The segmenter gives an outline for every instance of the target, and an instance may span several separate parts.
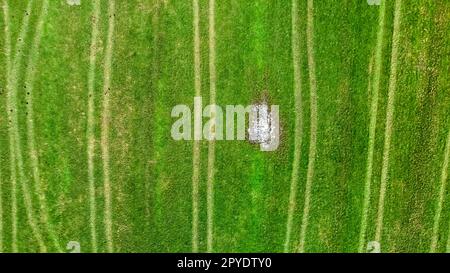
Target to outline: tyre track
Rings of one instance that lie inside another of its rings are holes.
[[[105,196],[104,214],[105,230],[107,249],[110,253],[114,251],[114,247],[112,229],[112,208],[111,206],[112,194],[110,178],[110,165],[109,142],[109,130],[111,118],[110,104],[111,88],[111,82],[112,60],[114,36],[115,20],[115,0],[110,0],[108,3],[108,30],[106,47],[104,69],[104,78],[103,95],[102,113],[101,136],[101,145],[103,164],[104,186],[104,198]]]
[[[201,128],[195,128],[194,131],[193,156],[193,163],[192,186],[193,187],[192,194],[192,252],[198,252],[198,220],[199,216],[198,199],[200,168],[200,140],[197,140],[198,136],[201,136]],[[201,97],[201,92],[200,51],[199,7],[199,0],[193,0],[193,13],[194,45],[194,57],[195,89],[195,93],[196,97]],[[194,120],[201,119],[201,110],[197,109],[194,115]]]
[[[375,64],[374,62],[375,69],[374,73],[373,86],[370,88],[370,74],[369,77],[369,88],[372,92],[370,113],[369,130],[368,153],[367,160],[366,177],[364,193],[363,209],[362,214],[360,231],[358,252],[363,253],[366,239],[366,235],[368,216],[370,205],[371,191],[371,187],[373,171],[373,158],[376,134],[376,129],[378,110],[378,106],[382,65],[383,44],[383,40],[385,28],[385,19],[386,1],[382,1],[379,14],[377,37],[375,57]]]
[[[211,129],[211,134],[212,140],[209,141],[208,150],[208,163],[207,194],[207,252],[213,252],[213,222],[214,208],[214,196],[215,154],[215,132],[216,128],[214,123]],[[216,35],[215,30],[215,0],[209,0],[209,61],[210,83],[210,105],[216,105],[216,44],[215,39]],[[215,107],[211,112],[211,119],[216,116]]]
[[[22,60],[23,54],[24,39],[28,31],[33,0],[29,0],[24,18],[22,22],[13,60],[9,63],[10,72],[8,72],[7,89],[7,107],[8,119],[10,123],[9,129],[9,133],[11,156],[11,170],[13,183],[13,203],[17,201],[16,196],[15,182],[16,178],[15,167],[17,166],[19,177],[24,199],[27,219],[33,234],[39,246],[40,252],[47,252],[47,248],[34,218],[33,206],[27,179],[24,172],[20,135],[18,128],[17,91],[19,68]],[[16,231],[13,231],[17,241],[17,218],[13,220]],[[17,246],[13,246],[13,250],[17,250]],[[10,33],[6,35],[10,38]],[[10,54],[7,58],[11,59]]]
[[[382,231],[383,226],[384,208],[386,190],[387,184],[389,165],[389,159],[390,149],[394,118],[395,102],[395,94],[397,81],[398,51],[400,33],[401,15],[401,8],[402,0],[396,0],[395,3],[394,22],[394,26],[392,42],[391,65],[391,71],[389,83],[388,97],[388,101],[386,113],[386,123],[384,143],[383,158],[381,177],[380,193],[379,195],[378,212],[376,226],[375,240],[379,242],[381,241]]]
[[[440,184],[439,198],[437,204],[436,212],[434,217],[433,234],[430,248],[430,252],[432,253],[436,252],[438,241],[438,237],[440,222],[441,215],[445,196],[447,182],[448,174],[449,161],[450,151],[450,131],[449,131],[446,143],[444,154]],[[448,253],[448,248],[447,251]]]
[[[14,153],[13,144],[10,143],[9,147],[10,153],[10,160],[11,182],[11,227],[12,238],[11,242],[12,246],[12,251],[17,253],[17,210],[16,187],[16,182],[14,161]],[[11,69],[11,41],[9,25],[10,27],[9,17],[9,9],[7,1],[3,1],[3,6],[4,24],[5,28],[4,31],[5,37],[4,41],[5,45],[6,72],[6,77],[7,81],[9,81]],[[3,236],[3,216],[1,222],[2,227],[2,231],[1,235]],[[3,239],[2,241],[2,249],[3,247]],[[2,252],[4,250],[0,250]]]
[[[33,97],[34,79],[36,66],[39,56],[39,49],[44,25],[48,12],[49,0],[44,0],[36,29],[28,62],[25,80],[25,87],[27,91],[27,102],[26,107],[28,114],[26,121],[27,131],[27,142],[29,149],[29,156],[31,160],[31,164],[34,181],[34,189],[37,194],[40,208],[40,213],[41,223],[45,225],[48,233],[56,249],[62,253],[62,249],[56,236],[52,226],[49,220],[48,211],[46,201],[45,193],[42,188],[40,175],[38,154],[36,148],[34,128]]]
[[[298,0],[292,0],[292,7],[291,15],[292,19],[292,53],[293,59],[294,81],[294,89],[295,111],[296,115],[295,124],[294,147],[294,157],[292,167],[292,172],[290,190],[288,210],[284,248],[284,252],[289,252],[294,214],[296,207],[297,192],[299,171],[300,165],[301,151],[303,132],[302,88],[301,88],[300,53],[299,31],[298,27],[299,23],[298,12]]]
[[[310,203],[313,179],[314,177],[314,166],[316,157],[318,121],[317,98],[317,82],[315,69],[314,46],[314,7],[313,0],[307,0],[307,27],[306,31],[309,75],[310,87],[310,108],[311,106],[310,121],[311,126],[310,137],[309,158],[307,174],[307,179],[305,189],[305,197],[301,228],[300,235],[299,252],[304,252],[305,248],[305,243],[306,233],[309,221]]]

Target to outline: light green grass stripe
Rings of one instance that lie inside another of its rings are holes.
[[[89,205],[90,209],[89,220],[92,252],[98,252],[96,225],[96,207],[95,184],[94,165],[95,145],[94,122],[95,107],[94,103],[95,97],[95,80],[96,62],[98,46],[99,26],[100,13],[101,9],[99,0],[94,0],[93,3],[92,29],[91,38],[89,64],[88,81],[88,99],[87,122],[87,129],[86,133],[87,145],[87,158],[88,172],[89,194]]]
[[[199,212],[198,203],[200,171],[200,140],[195,139],[201,134],[201,128],[195,128],[194,133],[193,156],[192,192],[192,252],[198,252],[198,226]],[[200,37],[199,14],[199,0],[193,0],[193,20],[194,38],[194,61],[195,93],[196,97],[201,97],[201,83],[200,62],[201,64],[200,55]],[[194,119],[201,119],[201,111],[198,106],[194,115]]]
[[[110,0],[108,3],[108,28],[105,57],[104,70],[103,102],[102,109],[101,140],[101,146],[103,162],[104,188],[104,195],[105,199],[104,210],[104,219],[107,251],[111,253],[114,252],[114,247],[112,229],[112,204],[111,206],[112,198],[112,194],[110,178],[110,165],[109,142],[109,128],[111,120],[110,102],[111,90],[112,59],[114,38],[115,18],[115,0]]]
[[[7,83],[7,108],[8,118],[10,122],[9,133],[10,144],[13,146],[14,156],[10,156],[14,169],[16,164],[18,171],[25,204],[27,219],[33,234],[39,246],[40,252],[46,252],[47,248],[34,218],[32,199],[31,197],[27,179],[24,172],[20,135],[18,127],[17,92],[19,67],[23,56],[23,47],[25,43],[25,37],[28,31],[31,14],[31,8],[34,1],[29,1],[19,34],[17,45],[15,49],[16,53],[10,67],[12,71],[7,75],[9,75]]]
[[[369,127],[369,136],[368,147],[367,164],[363,206],[361,221],[358,252],[364,252],[364,248],[366,240],[366,235],[368,216],[370,205],[371,188],[373,169],[373,158],[376,134],[376,130],[380,84],[382,67],[383,41],[385,26],[386,1],[383,0],[379,12],[378,26],[376,47],[375,56],[375,73],[372,87],[370,87],[370,78],[369,81],[368,88],[372,90]]]
[[[432,253],[436,252],[438,242],[438,238],[440,222],[441,215],[445,196],[447,182],[448,174],[449,161],[450,151],[450,131],[449,131],[446,143],[444,154],[444,158],[442,168],[441,178],[440,185],[439,197],[437,201],[436,213],[435,213],[434,217],[433,234],[430,248],[430,252]],[[447,253],[449,249],[450,244],[447,246]],[[450,243],[450,240],[448,242]]]
[[[214,123],[211,129],[211,134],[212,140],[209,141],[208,152],[208,162],[207,193],[207,252],[212,252],[213,248],[214,210],[214,186],[215,164],[215,132],[216,128]],[[210,105],[216,105],[216,47],[215,16],[215,0],[209,0],[209,62],[210,84]],[[216,113],[215,108],[212,108],[211,115],[211,119],[216,118]]]
[[[31,160],[31,164],[34,181],[34,188],[37,194],[40,208],[40,213],[41,223],[45,225],[48,233],[57,251],[62,252],[62,250],[49,219],[45,193],[42,188],[40,175],[38,154],[35,141],[34,124],[33,99],[34,78],[36,69],[36,64],[39,57],[39,48],[42,36],[43,28],[48,12],[49,0],[44,0],[42,6],[37,25],[29,57],[25,80],[25,85],[27,93],[27,102],[26,107],[28,114],[26,121],[27,129],[27,142],[29,149],[29,156]]]
[[[294,89],[295,109],[295,113],[296,117],[295,122],[294,147],[294,156],[292,166],[292,170],[290,190],[286,228],[286,231],[284,247],[284,252],[289,252],[294,214],[296,207],[297,191],[300,165],[301,151],[303,132],[302,94],[301,83],[300,54],[299,28],[298,5],[298,0],[293,0],[292,3],[291,17],[292,25],[291,36],[294,77],[294,81],[293,85]]]
[[[380,193],[379,195],[378,212],[376,226],[375,240],[379,242],[381,241],[382,234],[384,210],[386,190],[388,177],[390,148],[394,120],[395,100],[395,94],[397,82],[398,51],[400,35],[401,15],[401,8],[402,0],[396,0],[395,3],[394,22],[394,26],[392,42],[391,65],[391,69],[388,93],[388,101],[386,113],[386,123],[384,143],[383,157],[381,177]]]
[[[308,158],[309,158],[307,174],[307,179],[305,189],[305,197],[301,228],[300,235],[299,252],[304,252],[305,246],[306,233],[309,221],[310,204],[313,179],[314,177],[314,166],[316,157],[318,121],[317,96],[317,90],[316,67],[314,53],[314,7],[313,0],[308,0],[307,5],[307,27],[306,31],[307,41],[308,65],[310,86],[310,131],[310,145]]]

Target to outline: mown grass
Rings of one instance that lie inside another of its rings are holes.
[[[110,141],[114,247],[116,252],[188,252],[192,250],[192,141],[173,141],[170,135],[172,107],[179,104],[193,106],[194,86],[193,14],[191,1],[116,1],[114,46],[112,72]],[[249,105],[267,97],[270,104],[280,105],[281,141],[276,152],[261,152],[257,146],[246,141],[218,141],[216,145],[213,250],[217,252],[282,252],[285,239],[294,146],[295,118],[294,83],[292,51],[291,1],[217,1],[216,6],[217,101],[219,105]],[[379,7],[367,5],[366,1],[314,1],[314,38],[318,101],[317,152],[312,183],[311,206],[306,234],[305,252],[356,252],[358,248],[366,175],[371,98],[373,90],[368,86],[373,74]],[[434,217],[437,205],[446,138],[450,130],[450,81],[448,71],[450,63],[449,24],[450,4],[445,1],[424,0],[417,2],[403,1],[393,130],[381,246],[383,252],[426,252],[430,250]],[[87,115],[89,59],[91,39],[92,4],[83,0],[81,6],[70,6],[62,1],[51,1],[42,39],[33,94],[35,132],[41,177],[52,223],[63,248],[70,241],[79,241],[83,252],[92,251],[89,223],[89,195],[87,165]],[[391,60],[394,1],[387,1],[372,183],[366,240],[374,240],[380,184]],[[297,195],[289,251],[297,251],[302,221],[310,139],[310,87],[306,35],[307,1],[299,1],[299,26],[303,132]],[[0,172],[2,223],[0,251],[12,252],[10,146],[6,104],[5,21],[2,13],[0,24]],[[99,251],[107,251],[104,223],[103,164],[100,147],[100,131],[104,60],[108,25],[108,1],[102,1],[97,56],[95,90],[95,156],[96,223]],[[18,86],[19,126],[26,178],[31,188],[33,182],[27,142],[26,125],[27,92],[23,83],[36,22],[42,1],[38,0],[33,6]],[[206,251],[208,143],[204,140],[201,144],[199,208],[199,251]],[[203,106],[209,103],[208,0],[200,0],[201,77]],[[27,222],[20,184],[18,180],[18,251],[33,252],[39,249]],[[27,1],[9,1],[13,53]],[[449,198],[447,190],[440,225],[437,251],[445,252],[449,233]],[[38,224],[50,252],[55,250],[43,224]],[[33,191],[34,215],[39,216],[37,197]]]

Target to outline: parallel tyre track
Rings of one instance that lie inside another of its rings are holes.
[[[294,90],[295,110],[295,116],[296,114],[295,123],[294,148],[294,157],[292,165],[292,171],[287,218],[286,227],[286,231],[284,247],[284,252],[289,252],[292,232],[293,219],[296,207],[297,191],[298,185],[301,151],[303,132],[303,120],[301,78],[300,61],[300,49],[299,32],[298,25],[299,27],[298,6],[298,0],[292,0],[291,21],[292,19],[292,32],[291,36],[293,65],[294,81],[293,86]]]
[[[42,36],[43,28],[48,12],[49,0],[44,0],[42,6],[37,25],[29,57],[25,80],[25,86],[27,93],[27,102],[26,107],[28,114],[26,121],[27,131],[27,143],[29,150],[29,155],[31,162],[32,172],[34,180],[34,189],[38,196],[40,212],[41,223],[46,226],[46,229],[54,246],[57,251],[63,252],[49,219],[45,193],[42,188],[39,166],[38,152],[36,148],[34,128],[33,97],[34,79],[36,66],[39,56],[39,49]]]
[[[394,27],[392,39],[391,66],[388,93],[388,99],[386,113],[386,123],[384,140],[383,158],[381,176],[381,181],[378,205],[378,212],[376,224],[375,240],[381,242],[383,223],[384,209],[389,167],[389,161],[391,141],[394,121],[395,99],[395,95],[397,84],[398,51],[399,47],[401,16],[402,16],[401,11],[402,0],[395,0],[394,23]]]
[[[371,187],[373,172],[373,162],[376,133],[376,129],[378,110],[378,106],[380,87],[383,53],[383,45],[385,26],[386,1],[382,1],[379,12],[378,26],[376,48],[375,50],[374,77],[371,88],[369,80],[369,88],[372,91],[370,113],[369,130],[368,152],[367,159],[366,175],[364,193],[363,209],[362,212],[360,230],[358,252],[362,253],[364,250],[366,239],[366,234],[371,194]]]
[[[307,44],[308,64],[310,87],[310,138],[309,154],[308,156],[309,160],[308,164],[307,177],[305,188],[305,196],[302,220],[300,230],[300,240],[298,249],[301,253],[305,251],[305,242],[307,229],[309,221],[310,204],[311,200],[312,185],[314,177],[314,168],[316,156],[317,142],[318,119],[317,98],[317,90],[316,67],[314,53],[314,7],[313,0],[307,0],[307,27],[306,32]]]
[[[28,31],[31,14],[31,8],[34,0],[29,0],[27,8],[22,23],[19,34],[18,41],[16,46],[14,58],[11,61],[11,51],[7,52],[10,64],[8,66],[9,70],[7,73],[8,77],[7,84],[7,109],[9,124],[10,153],[11,167],[12,192],[13,206],[15,206],[15,213],[17,216],[16,177],[16,165],[17,168],[25,205],[27,220],[41,252],[47,252],[47,248],[35,220],[31,194],[29,188],[27,178],[24,172],[24,168],[20,136],[18,128],[17,91],[19,69],[22,61],[25,38]],[[13,251],[17,251],[17,218],[13,215]],[[10,41],[10,32],[5,35]],[[9,23],[9,18],[5,18],[8,25]],[[9,30],[9,26],[5,29]],[[7,6],[5,1],[5,7]]]

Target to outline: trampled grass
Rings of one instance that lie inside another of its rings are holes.
[[[443,1],[382,0],[380,5],[370,5],[365,1],[262,0],[246,1],[195,0],[191,1],[151,0],[80,1],[81,5],[69,5],[66,0],[0,0],[0,252],[67,252],[68,242],[78,242],[83,252],[367,252],[369,242],[378,241],[382,252],[450,252],[450,196],[448,185],[450,134],[450,3]],[[224,109],[226,105],[251,105],[265,100],[280,109],[280,144],[277,150],[267,153],[248,141],[175,141],[171,135],[173,106],[188,105],[194,121],[194,96],[202,96],[204,106],[214,102]]]

